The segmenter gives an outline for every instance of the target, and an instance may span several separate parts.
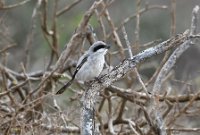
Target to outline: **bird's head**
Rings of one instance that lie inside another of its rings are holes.
[[[93,44],[89,49],[89,52],[97,54],[101,54],[105,55],[110,47],[111,46],[102,41],[98,41],[94,43]]]

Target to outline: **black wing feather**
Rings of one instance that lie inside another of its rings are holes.
[[[88,57],[86,56],[76,68],[76,69],[73,75],[71,80],[68,82],[55,93],[58,94],[62,94],[66,89],[67,88],[71,85],[74,80],[77,73],[85,62],[86,62]]]

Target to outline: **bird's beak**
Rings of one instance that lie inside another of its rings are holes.
[[[106,47],[108,49],[110,49],[111,46],[107,44]]]

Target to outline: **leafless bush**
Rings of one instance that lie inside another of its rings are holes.
[[[195,69],[188,69],[192,74],[189,78],[183,69],[174,69],[180,57],[186,55],[184,52],[190,48],[198,48],[200,35],[199,30],[199,5],[194,6],[193,11],[186,10],[183,12],[192,12],[190,17],[191,27],[185,28],[185,31],[177,34],[177,20],[176,11],[177,4],[176,0],[169,1],[169,4],[159,5],[153,5],[141,0],[135,0],[135,13],[127,17],[123,15],[123,20],[119,14],[120,23],[116,24],[116,21],[112,17],[113,12],[110,8],[123,12],[123,9],[114,9],[115,2],[122,3],[124,2],[115,0],[102,0],[90,2],[90,6],[85,12],[81,12],[81,20],[77,23],[73,22],[76,28],[63,48],[59,40],[63,39],[62,22],[65,14],[72,14],[71,19],[75,18],[70,10],[78,11],[76,7],[87,1],[77,0],[71,2],[61,1],[36,0],[38,1],[25,0],[18,3],[10,3],[6,1],[0,0],[0,9],[1,13],[0,22],[1,26],[0,31],[0,52],[1,56],[0,71],[1,74],[0,79],[1,86],[0,97],[0,134],[76,134],[115,134],[158,135],[173,134],[199,134],[200,130],[199,123],[199,102],[200,98],[199,85],[200,81],[199,76],[200,63]],[[86,45],[92,44],[96,39],[103,40],[111,44],[112,48],[107,57],[107,64],[105,67],[109,72],[105,75],[100,76],[98,81],[92,81],[89,86],[76,82],[62,95],[55,95],[56,91],[63,85],[63,83],[70,79],[78,58],[84,51],[87,47]],[[142,36],[141,32],[143,28],[142,19],[144,13],[151,13],[152,10],[161,11],[169,11],[170,25],[168,29],[170,33],[167,40],[155,39],[146,43]],[[12,38],[15,22],[8,23],[8,19],[9,11],[28,6],[34,7],[31,13],[31,21],[29,20],[29,29],[26,35],[21,33],[25,39],[24,43],[19,44]],[[36,38],[38,35],[42,35],[44,42],[48,47],[41,45],[43,49],[47,47],[50,52],[44,54],[48,58],[43,61],[43,65],[40,64],[34,65],[33,52],[37,52],[38,59],[42,59],[37,48],[39,43]],[[184,60],[183,66],[187,65],[188,61]],[[70,20],[67,20],[67,24],[63,25],[70,25]],[[95,19],[96,23],[94,27],[92,23]],[[12,51],[14,57],[9,56]],[[182,71],[179,75],[178,70]],[[21,56],[18,60],[17,56]],[[150,66],[153,70],[149,69]]]

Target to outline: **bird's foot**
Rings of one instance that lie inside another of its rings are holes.
[[[101,78],[97,77],[96,76],[94,80],[98,82],[98,83],[102,83],[102,82]]]

